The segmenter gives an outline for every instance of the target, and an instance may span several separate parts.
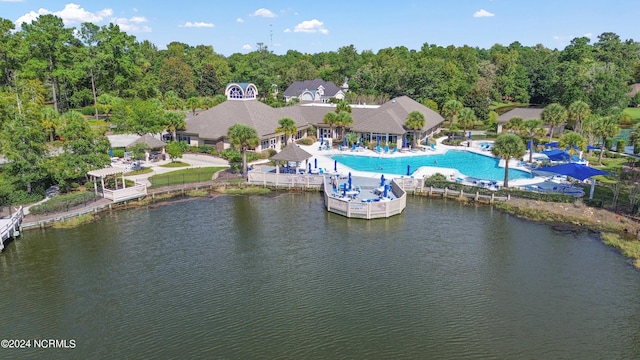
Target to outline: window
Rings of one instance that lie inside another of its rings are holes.
[[[255,91],[253,87],[251,86],[249,86],[246,92],[246,94],[244,98],[249,99],[254,99],[255,97]]]
[[[230,91],[229,94],[229,98],[232,99],[242,99],[243,97],[242,91],[241,89],[237,87],[233,87]]]

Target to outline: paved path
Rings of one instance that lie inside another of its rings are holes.
[[[148,187],[152,185],[148,179],[151,176],[184,169],[208,167],[228,167],[229,165],[228,161],[221,158],[205,154],[193,154],[189,153],[184,155],[180,161],[190,164],[189,166],[185,167],[170,168],[160,166],[170,163],[171,161],[167,160],[156,162],[143,162],[141,167],[150,168],[154,171],[138,175],[125,176],[126,179],[134,180],[147,185]],[[124,164],[113,163],[113,167],[124,167]]]
[[[184,154],[182,161],[191,164],[187,167],[167,168],[159,165],[168,164],[170,160],[152,163],[150,162],[144,162],[141,166],[153,168],[153,171],[145,174],[130,176],[125,176],[125,178],[138,181],[150,186],[148,178],[154,175],[190,168],[213,167],[229,167],[228,161],[220,158],[205,154]],[[28,210],[30,206],[36,205],[48,200],[47,198],[37,203],[25,207],[25,218],[23,223],[36,223],[42,221],[47,221],[58,218],[64,218],[74,214],[87,212],[97,208],[108,206],[112,201],[104,198],[100,198],[96,201],[75,207],[64,212],[39,215],[30,214]],[[212,183],[212,181],[195,184],[185,184],[159,187],[152,190],[156,192],[162,192],[192,187],[198,185],[202,186]],[[226,182],[226,179],[219,179]],[[114,164],[115,167],[120,164]],[[124,167],[124,164],[119,165]]]

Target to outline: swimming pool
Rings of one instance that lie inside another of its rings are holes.
[[[355,170],[362,171],[406,175],[408,164],[412,172],[423,166],[449,168],[457,169],[464,175],[480,179],[500,181],[504,180],[504,168],[499,167],[499,159],[492,157],[465,151],[450,150],[443,154],[438,154],[419,156],[378,157],[351,155],[337,155],[331,156],[331,158]],[[533,177],[530,173],[523,171],[509,168],[509,180],[522,179],[528,179]]]

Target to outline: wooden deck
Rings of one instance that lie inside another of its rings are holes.
[[[21,207],[12,209],[11,215],[0,219],[0,251],[4,250],[4,245],[9,238],[17,237],[19,234],[20,223],[21,224],[24,217],[23,206],[19,206]]]

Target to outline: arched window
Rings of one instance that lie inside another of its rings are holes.
[[[253,87],[251,86],[249,86],[247,90],[245,95],[245,99],[254,99],[255,97],[255,92]]]
[[[234,99],[241,99],[243,98],[243,94],[241,89],[237,87],[234,87],[230,89],[229,94],[229,98]]]

